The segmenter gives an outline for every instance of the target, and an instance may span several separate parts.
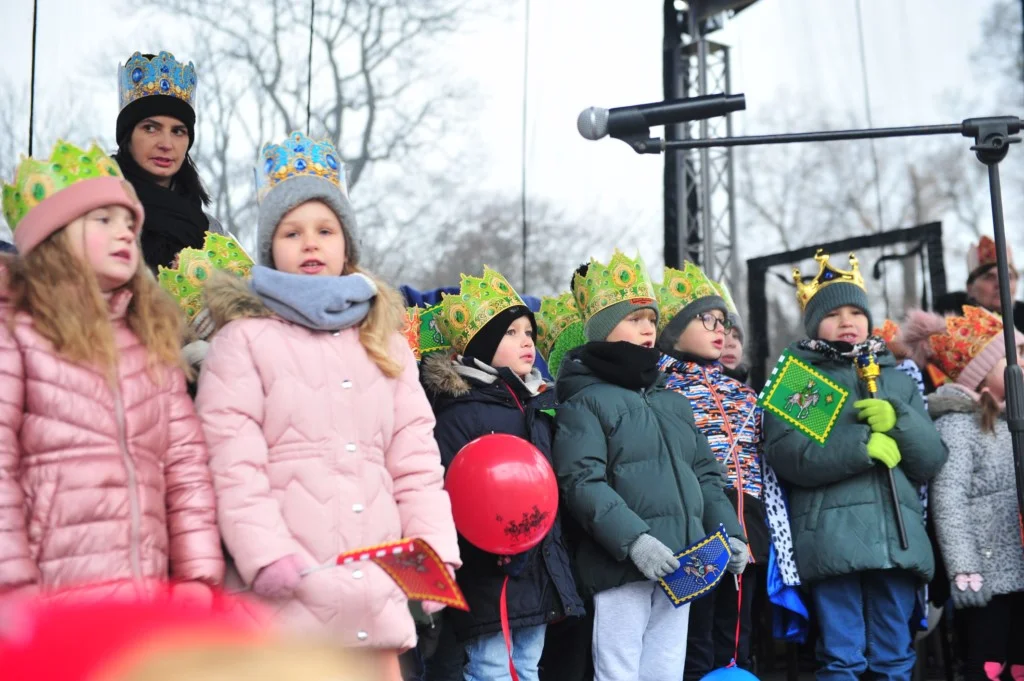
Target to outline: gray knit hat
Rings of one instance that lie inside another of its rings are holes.
[[[585,324],[586,337],[589,342],[605,341],[617,325],[629,315],[638,310],[650,309],[655,312],[657,324],[658,307],[654,299],[648,302],[638,303],[629,300],[625,300],[614,304],[594,314]]]
[[[666,353],[673,351],[679,338],[692,320],[705,313],[718,310],[726,314],[728,309],[724,299],[716,294],[699,298],[682,308],[668,323],[659,336],[657,345],[659,349]]]
[[[346,260],[350,265],[358,264],[358,250],[355,238],[357,227],[355,212],[347,197],[337,185],[326,179],[312,175],[299,175],[288,179],[274,186],[263,198],[259,205],[257,255],[259,264],[272,267],[272,239],[278,224],[289,211],[308,201],[317,200],[327,205],[338,217],[343,229],[346,245]]]
[[[809,338],[816,339],[821,322],[830,312],[842,306],[849,305],[860,309],[867,315],[869,331],[873,326],[869,303],[866,292],[854,283],[838,282],[823,287],[809,300],[804,311],[803,319],[805,330]]]
[[[727,319],[731,324],[733,329],[735,329],[739,335],[739,339],[741,343],[745,342],[745,332],[741,318],[738,313],[732,312],[727,312]]]

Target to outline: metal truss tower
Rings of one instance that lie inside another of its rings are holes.
[[[666,156],[664,176],[665,228],[664,258],[666,265],[677,267],[684,260],[690,260],[702,266],[712,278],[726,280],[732,290],[737,290],[741,283],[740,263],[737,253],[737,233],[735,203],[735,180],[732,149],[705,149],[671,153]],[[663,84],[665,99],[683,98],[715,93],[731,93],[729,50],[727,46],[708,40],[707,34],[720,28],[726,11],[738,11],[754,3],[711,1],[686,3],[678,0],[664,0],[664,25]],[[667,127],[665,136],[668,140],[731,136],[732,131],[731,115]]]

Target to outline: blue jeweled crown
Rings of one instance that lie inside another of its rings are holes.
[[[183,101],[194,109],[197,84],[197,79],[194,66],[191,62],[185,65],[177,61],[171,53],[161,52],[150,59],[136,51],[120,69],[119,74],[119,104],[121,109],[135,101],[148,96],[161,95],[174,97]]]
[[[338,151],[330,141],[324,140],[315,142],[301,132],[294,132],[280,144],[269,143],[263,146],[255,171],[257,198],[259,202],[275,186],[293,177],[304,176],[314,176],[324,178],[339,188],[347,198],[347,188],[344,168]]]

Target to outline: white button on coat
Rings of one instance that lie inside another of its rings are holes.
[[[364,641],[368,639],[368,633],[364,631],[360,631],[357,633],[357,637],[360,641]]]
[[[357,448],[355,444],[353,443],[347,443],[345,447],[346,451],[351,452],[355,452]]]

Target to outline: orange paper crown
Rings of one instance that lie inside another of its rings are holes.
[[[995,265],[997,261],[996,249],[996,245],[993,239],[987,235],[981,237],[978,243],[969,248],[967,256],[969,274],[973,275],[981,269]],[[1013,267],[1013,255],[1012,250],[1007,244],[1007,260],[1012,270]]]
[[[932,335],[929,339],[930,346],[934,354],[932,361],[949,379],[956,380],[966,367],[994,341],[999,341],[1003,328],[1002,320],[996,315],[982,308],[971,306],[963,306],[963,316],[951,316],[946,318],[946,333]]]
[[[891,344],[899,334],[900,330],[898,325],[890,319],[886,319],[881,327],[873,330],[873,335],[880,337],[885,340],[887,344]]]

